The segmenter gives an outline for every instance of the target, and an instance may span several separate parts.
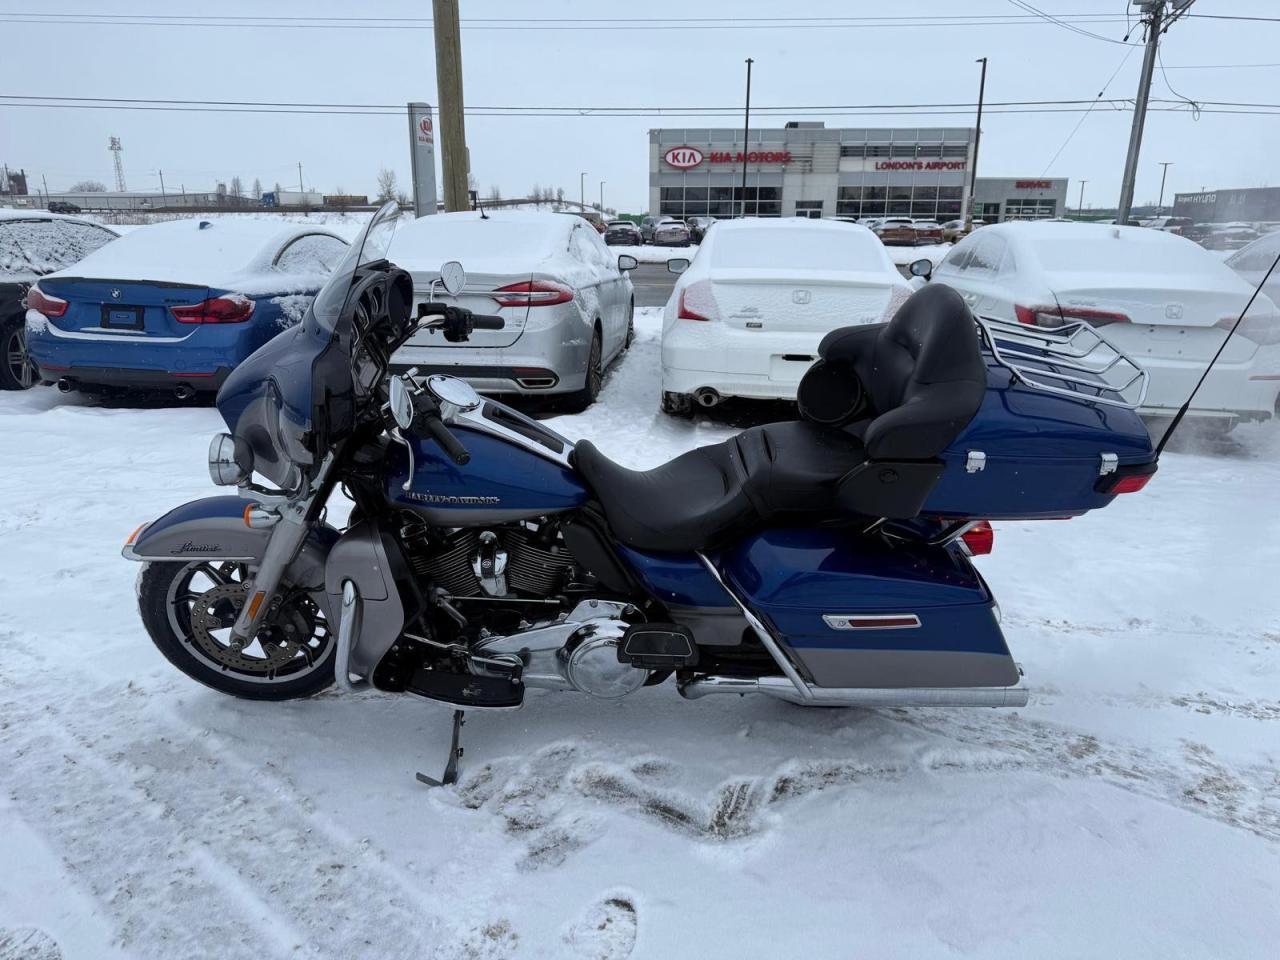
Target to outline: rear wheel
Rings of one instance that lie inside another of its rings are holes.
[[[604,377],[602,337],[600,329],[597,325],[594,331],[591,343],[585,376],[583,389],[570,395],[568,403],[570,408],[575,411],[585,410],[597,400],[602,389]]]
[[[35,367],[27,351],[25,339],[25,323],[21,317],[16,317],[0,325],[0,356],[3,360],[0,370],[0,389],[11,390],[24,390],[29,388],[35,383],[37,376]]]
[[[145,565],[138,583],[139,608],[144,625],[160,653],[187,676],[220,692],[254,700],[284,700],[312,696],[334,683],[335,643],[321,609],[307,592],[283,583],[258,635],[246,646],[231,642],[230,631],[244,603],[248,566],[232,561],[202,560],[188,563],[153,562]]]

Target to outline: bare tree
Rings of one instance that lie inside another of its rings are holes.
[[[398,181],[395,171],[388,168],[381,168],[377,176],[377,199],[380,204],[396,198],[398,190]]]
[[[107,192],[107,187],[101,182],[94,180],[83,180],[74,184],[69,188],[69,192],[76,193],[103,192]]]

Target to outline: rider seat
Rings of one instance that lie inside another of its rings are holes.
[[[722,443],[697,448],[651,470],[635,471],[616,465],[588,441],[579,442],[573,454],[575,466],[599,502],[612,531],[623,544],[642,550],[681,552],[710,549],[774,524],[799,525],[842,518],[907,518],[917,515],[944,468],[938,456],[977,413],[986,389],[986,371],[973,318],[960,295],[943,284],[931,284],[912,295],[888,323],[839,328],[822,339],[818,360],[799,387],[800,409],[809,419],[753,427]]]

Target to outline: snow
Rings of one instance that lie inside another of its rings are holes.
[[[1034,694],[1025,710],[809,710],[754,698],[681,701],[668,683],[615,703],[534,691],[519,713],[469,711],[460,785],[432,791],[413,780],[416,769],[438,775],[447,748],[449,708],[405,696],[326,694],[309,701],[275,704],[232,700],[187,681],[155,651],[139,624],[132,587],[139,568],[119,558],[119,545],[136,525],[187,499],[213,494],[203,467],[208,436],[222,426],[214,410],[110,407],[43,389],[0,394],[2,581],[8,588],[0,638],[0,957],[205,958],[866,957],[1271,957],[1280,874],[1280,619],[1274,577],[1280,566],[1280,428],[1242,427],[1230,452],[1168,452],[1148,489],[1072,522],[997,523],[995,553],[977,561],[1003,606],[1005,630]],[[550,425],[638,468],[735,432],[720,420],[675,421],[658,413],[660,311],[637,311],[637,342],[610,374],[600,403]]]

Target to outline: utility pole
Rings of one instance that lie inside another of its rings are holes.
[[[752,58],[746,58],[746,89],[744,123],[741,198],[741,216],[746,217],[747,201],[747,159],[749,151],[749,134],[750,102]]]
[[[1157,53],[1166,0],[1149,0],[1142,9],[1147,15],[1145,22],[1147,30],[1146,44],[1124,170],[1116,220],[1117,224],[1126,224],[1130,218],[1139,156],[1149,98],[1151,84]]]
[[[586,172],[580,172],[580,210],[585,212],[585,180]]]
[[[305,190],[303,184],[302,163],[299,161],[297,165],[298,166],[299,180],[299,192],[304,194]]]
[[[468,168],[464,118],[464,104],[458,0],[433,0],[433,22],[440,124],[444,203],[446,212],[464,211],[470,208],[468,186]]]
[[[600,191],[599,194],[599,209],[603,217],[604,210],[603,189],[607,181],[601,180],[599,184]]]
[[[1084,190],[1085,184],[1089,181],[1085,180],[1081,180],[1080,185],[1080,191],[1078,207],[1078,214],[1083,211],[1083,204]]]
[[[977,111],[972,166],[970,173],[970,183],[969,196],[964,216],[966,233],[972,230],[973,210],[976,204],[976,181],[985,91],[985,78],[987,70],[988,58],[984,57],[974,61],[981,63],[980,86]]]
[[[1173,164],[1173,162],[1161,162],[1162,170],[1162,175],[1160,193],[1159,197],[1157,215],[1163,215],[1163,199],[1167,175],[1167,167]]]

